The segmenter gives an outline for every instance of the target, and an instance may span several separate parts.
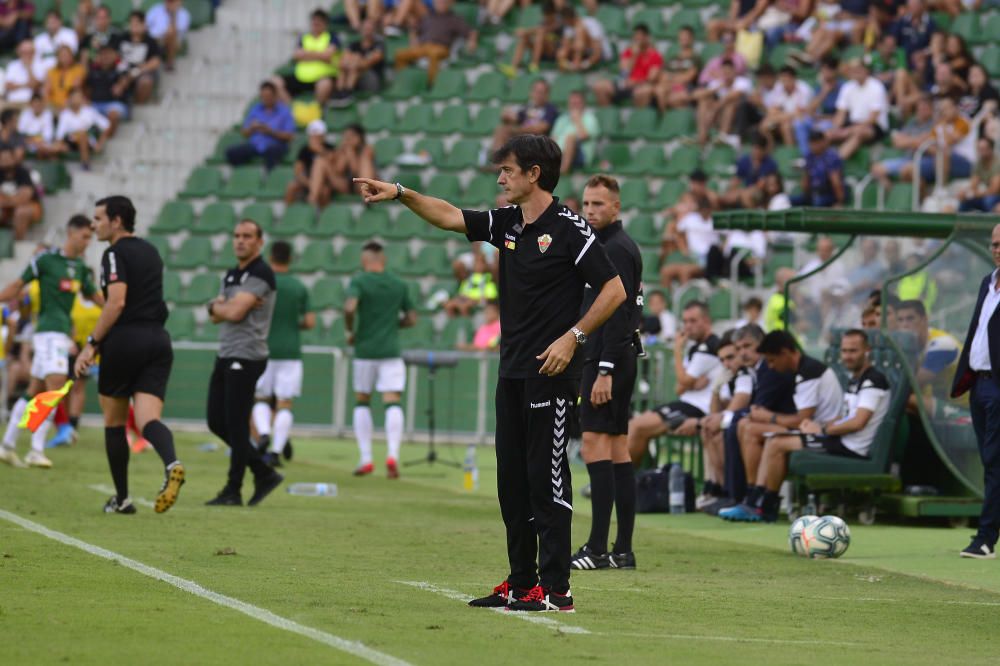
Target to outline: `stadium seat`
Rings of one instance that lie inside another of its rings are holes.
[[[980,61],[983,66],[987,71],[991,78],[1000,78],[1000,46],[995,44],[991,44],[984,49],[981,56]]]
[[[169,258],[171,253],[170,246],[168,239],[162,236],[154,235],[148,235],[144,238],[155,247],[162,260],[166,263]]]
[[[233,199],[251,199],[259,192],[261,185],[261,168],[256,165],[246,165],[234,168],[228,181],[219,194],[222,198]]]
[[[378,236],[386,239],[390,223],[388,213],[384,207],[370,207],[363,210],[360,215],[356,218],[355,225],[358,237],[368,239]]]
[[[681,146],[673,151],[670,155],[664,171],[665,175],[674,177],[679,176],[686,176],[699,166],[700,158],[700,153],[698,149],[692,146]]]
[[[439,72],[430,90],[423,97],[427,100],[440,101],[463,97],[466,87],[464,70],[458,69],[442,69]]]
[[[496,127],[500,124],[501,112],[500,108],[492,106],[483,106],[478,113],[473,121],[467,129],[465,133],[471,136],[487,136],[492,135]]]
[[[213,5],[207,0],[185,0],[184,6],[188,9],[191,19],[190,29],[195,30],[213,22]],[[119,5],[124,2],[131,6],[130,0],[118,0]]]
[[[626,20],[624,8],[619,6],[606,4],[603,3],[599,5],[596,17],[603,26],[608,34],[616,37],[625,38],[629,37],[630,29]]]
[[[507,87],[507,79],[502,73],[490,70],[480,74],[465,96],[465,101],[476,102],[487,102],[503,98]]]
[[[179,274],[173,271],[164,271],[162,280],[163,292],[163,297],[165,301],[173,303],[177,301],[182,291],[182,284]]]
[[[444,108],[439,115],[424,131],[434,134],[450,134],[463,132],[469,126],[470,120],[468,107],[463,105],[457,105]]]
[[[362,124],[359,112],[356,106],[348,108],[332,108],[327,110],[324,115],[324,120],[327,126],[328,131],[335,132],[340,131],[351,125],[358,124]]]
[[[197,167],[187,178],[184,189],[179,195],[182,198],[202,198],[213,196],[222,189],[223,183],[221,172],[216,167]]]
[[[396,181],[406,188],[418,190],[422,191],[425,190],[423,176],[427,171],[426,167],[410,166],[399,168],[396,175]]]
[[[499,190],[497,183],[497,177],[492,174],[478,174],[472,178],[459,200],[461,204],[468,207],[479,208],[487,207],[492,208]]]
[[[305,234],[312,228],[316,218],[315,208],[311,205],[306,203],[294,203],[287,207],[280,221],[271,231],[272,235],[285,238],[299,234]]]
[[[473,139],[461,139],[454,143],[451,149],[442,159],[438,164],[439,168],[452,171],[460,170],[474,167],[478,165],[480,154],[483,150],[482,146],[479,140]]]
[[[363,244],[362,242],[352,241],[343,246],[337,256],[335,263],[330,272],[353,274],[361,269],[360,256]]]
[[[652,108],[633,109],[624,122],[620,132],[620,136],[627,139],[636,139],[649,137],[653,132],[657,124],[658,118],[656,110]]]
[[[334,262],[334,254],[331,242],[315,241],[308,243],[299,257],[294,260],[291,267],[293,271],[302,273],[319,272],[325,271],[333,266]]]
[[[958,15],[951,24],[950,31],[962,37],[970,46],[978,43],[981,35],[981,20],[980,15],[975,12],[965,12]]]
[[[322,277],[315,282],[310,292],[310,303],[313,308],[318,311],[330,309],[338,309],[342,308],[345,297],[345,290],[343,282],[340,278],[330,277]]]
[[[794,166],[797,160],[801,159],[801,155],[797,147],[781,145],[775,148],[772,155],[778,166],[778,170],[782,177],[786,179],[795,177],[799,170]]]
[[[411,261],[411,256],[407,244],[398,242],[386,244],[383,249],[386,260],[386,265],[388,270],[398,273],[403,268],[409,265]]]
[[[376,164],[380,167],[385,167],[394,164],[396,159],[399,155],[404,153],[404,145],[402,140],[397,137],[385,137],[376,141],[374,146],[375,160]]]
[[[553,81],[550,94],[550,99],[552,103],[561,108],[565,106],[568,100],[569,94],[576,91],[587,92],[587,86],[584,77],[580,74],[562,73]]]
[[[702,21],[699,11],[693,8],[683,8],[672,15],[665,28],[664,34],[672,40],[676,40],[682,28],[689,25],[694,31],[696,41],[703,41],[705,32],[704,29],[704,21]]]
[[[451,263],[446,250],[443,244],[425,245],[418,254],[414,262],[421,270],[421,274],[445,277],[452,275]]]
[[[353,220],[353,214],[349,205],[337,204],[331,204],[324,208],[314,228],[308,234],[322,238],[329,238],[336,235],[348,235],[353,232],[354,225]]]
[[[417,103],[408,107],[402,116],[397,127],[392,131],[403,134],[412,134],[424,131],[433,124],[434,118],[433,107],[428,104]]]
[[[285,153],[282,159],[282,165],[291,166],[294,162],[302,148],[307,144],[308,138],[303,134],[299,133],[294,135],[289,144],[288,149]]]
[[[207,267],[210,269],[221,272],[228,270],[237,264],[237,261],[230,242],[226,242],[220,248],[212,257]]]
[[[443,158],[445,152],[444,143],[442,139],[435,137],[427,137],[417,141],[414,145],[413,152],[419,154],[426,154],[430,159],[430,165],[438,165]]]
[[[196,326],[195,316],[190,308],[179,308],[175,307],[170,309],[169,315],[165,325],[166,330],[174,341],[183,340],[188,340],[193,337]]]
[[[265,176],[263,185],[257,196],[258,199],[278,200],[283,199],[288,185],[294,178],[294,168],[289,166],[280,166],[273,169]]]
[[[663,34],[664,34],[663,17],[663,10],[652,8],[638,10],[632,17],[630,26],[634,27],[639,24],[646,24],[649,28],[650,32],[654,39]],[[700,23],[700,18],[696,16],[692,24],[696,26]],[[675,19],[670,22],[675,24]],[[672,36],[676,39],[676,33]]]
[[[396,72],[391,84],[382,93],[383,97],[390,100],[402,100],[407,101],[420,96],[426,93],[428,84],[427,70],[410,67]]]
[[[910,212],[912,209],[913,188],[911,183],[896,183],[888,193],[886,197],[885,206],[886,210],[900,212]]]
[[[712,292],[707,302],[709,309],[711,318],[716,321],[729,320],[731,316],[732,292],[727,289],[717,289]]]
[[[184,268],[193,269],[205,266],[210,262],[213,255],[212,245],[209,239],[198,236],[190,236],[183,241],[178,249],[174,254],[173,258],[170,264],[172,268]]]
[[[658,285],[660,280],[659,273],[659,264],[658,251],[649,249],[641,249],[640,252],[643,266],[642,281],[645,285]]]
[[[378,101],[368,105],[363,114],[362,119],[362,124],[366,131],[371,132],[375,132],[387,130],[394,128],[396,121],[396,114],[395,105],[390,102]]]
[[[198,219],[197,225],[192,229],[193,233],[208,235],[219,233],[227,234],[233,231],[236,221],[235,212],[232,205],[226,202],[214,202],[205,207]]]
[[[429,349],[433,347],[435,337],[432,322],[427,318],[422,317],[417,319],[416,323],[410,327],[400,329],[399,337],[400,345],[406,349]]]
[[[453,201],[459,198],[461,190],[461,185],[457,176],[453,174],[437,174],[431,178],[427,185],[427,191],[437,197],[449,201]]]
[[[53,193],[69,185],[69,176],[65,166],[62,162],[47,162],[35,161],[31,166],[31,170],[36,171],[41,181],[41,185],[46,193]]]
[[[437,336],[434,346],[438,349],[442,350],[455,349],[458,344],[463,343],[471,343],[475,333],[471,318],[467,317],[455,317],[448,319],[445,325]]]
[[[653,210],[660,211],[677,203],[680,197],[687,189],[687,184],[685,180],[674,179],[672,180],[665,180],[662,184],[654,199],[649,204],[649,208]]]
[[[660,232],[657,228],[654,220],[651,215],[635,215],[627,224],[625,228],[629,236],[639,245],[658,245],[660,238]]]
[[[505,101],[512,104],[519,105],[525,104],[528,100],[530,96],[530,91],[535,81],[543,77],[539,75],[534,75],[524,74],[519,76],[512,81],[505,97]]]
[[[197,305],[204,305],[219,295],[221,284],[221,278],[219,275],[210,273],[199,273],[194,276],[182,295],[178,302],[182,304]]]
[[[716,144],[707,154],[703,164],[703,168],[710,176],[723,177],[728,177],[735,174],[735,166],[738,156],[735,149],[728,145],[724,144]]]
[[[619,167],[619,172],[626,175],[640,175],[650,177],[665,173],[665,163],[664,152],[662,144],[656,143],[654,144],[647,144],[638,149],[629,162]]]
[[[391,221],[386,232],[387,238],[394,240],[407,240],[424,236],[424,228],[433,228],[408,209],[401,210],[395,219]]]
[[[629,144],[625,143],[608,143],[601,151],[599,157],[602,162],[607,162],[608,170],[615,172],[619,172],[629,164],[632,158]]]
[[[190,203],[183,201],[173,201],[165,204],[159,213],[155,222],[150,230],[154,233],[170,234],[174,232],[193,229],[194,223],[194,211]]]
[[[216,145],[215,150],[208,160],[209,164],[213,164],[218,165],[226,163],[225,153],[228,148],[241,143],[245,141],[244,137],[236,130],[230,130],[221,135]]]
[[[270,204],[264,203],[254,203],[246,206],[240,211],[240,219],[249,219],[258,223],[265,232],[270,232],[274,225],[273,218],[273,210]]]
[[[621,185],[621,203],[623,211],[641,207],[645,201],[649,199],[649,192],[647,180],[644,178],[625,180]]]
[[[606,107],[598,107],[593,110],[597,117],[602,137],[620,137],[621,127],[619,112],[619,108],[612,106]]]
[[[844,163],[844,175],[858,179],[862,178],[870,172],[870,150],[863,146],[858,148]]]
[[[681,109],[674,109],[665,113],[658,125],[648,138],[668,141],[688,136],[695,132],[695,118],[693,110],[686,108]]]
[[[986,22],[980,33],[977,44],[991,44],[995,45],[997,39],[1000,34],[1000,14],[993,13]]]

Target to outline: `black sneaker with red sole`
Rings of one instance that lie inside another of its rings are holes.
[[[507,611],[518,612],[576,612],[570,590],[563,595],[541,586],[535,586],[524,596],[507,606]]]
[[[469,607],[490,608],[505,608],[515,601],[520,597],[528,594],[529,590],[525,588],[521,588],[512,586],[505,580],[499,585],[495,587],[492,593],[486,596],[468,601]]]

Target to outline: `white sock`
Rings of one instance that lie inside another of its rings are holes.
[[[288,440],[293,421],[293,412],[289,409],[281,409],[277,411],[274,420],[274,432],[270,447],[270,450],[275,453],[281,453],[285,447]]]
[[[269,405],[265,402],[256,402],[252,410],[252,419],[258,436],[271,435],[271,423],[272,411]]]
[[[394,460],[398,460],[399,456],[404,426],[404,414],[400,405],[395,404],[387,407],[385,413],[385,422],[388,450],[388,457]]]
[[[354,407],[353,416],[353,426],[360,452],[360,464],[364,465],[372,463],[372,444],[373,422],[370,407],[359,405]]]
[[[4,447],[15,448],[18,434],[18,425],[28,404],[28,400],[22,397],[17,400],[10,413],[9,419],[3,440]]]
[[[31,442],[31,449],[36,452],[40,453],[44,453],[48,430],[54,421],[55,413],[54,409],[32,435]]]

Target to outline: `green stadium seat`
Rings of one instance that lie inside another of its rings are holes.
[[[375,161],[378,166],[383,167],[394,164],[397,157],[404,152],[404,145],[402,140],[397,137],[385,137],[376,141],[374,147]]]
[[[729,145],[721,144],[716,144],[709,152],[706,156],[703,166],[704,170],[711,176],[722,177],[728,177],[735,174],[735,166],[738,156],[736,150]]]
[[[413,152],[420,154],[426,153],[431,160],[430,165],[438,165],[443,158],[445,151],[443,139],[433,137],[428,137],[419,140],[414,144]]]
[[[620,197],[623,210],[629,210],[641,207],[645,201],[649,199],[649,191],[646,178],[626,180],[621,185]]]
[[[170,234],[174,232],[193,229],[194,225],[194,210],[190,203],[183,201],[173,201],[165,204],[159,213],[155,222],[151,228],[151,232],[155,233]]]
[[[576,91],[580,91],[586,93],[588,89],[583,75],[562,73],[553,81],[550,93],[550,99],[552,103],[561,108],[565,106],[568,100],[569,94]]]
[[[272,206],[267,203],[253,203],[244,207],[240,213],[240,219],[249,219],[258,223],[265,232],[270,232],[274,225],[274,215]]]
[[[439,72],[430,90],[424,95],[424,99],[437,101],[441,101],[463,97],[466,87],[464,70],[458,69],[442,69]]]
[[[716,321],[731,319],[731,312],[732,292],[727,289],[716,289],[710,296],[707,302],[712,319]]]
[[[391,222],[388,234],[388,238],[395,239],[430,238],[432,233],[434,237],[440,240],[440,232],[419,217],[414,213],[407,209],[400,211],[395,220]]]
[[[500,108],[489,106],[483,106],[465,133],[472,136],[487,136],[492,135],[496,127],[500,124],[501,112]]]
[[[289,166],[278,166],[270,171],[265,177],[263,185],[260,191],[257,195],[258,199],[278,200],[283,198],[288,185],[294,178],[294,168]]]
[[[655,245],[659,243],[660,237],[660,232],[655,223],[654,218],[650,215],[635,215],[628,223],[625,228],[631,238],[639,245]]]
[[[694,31],[696,40],[701,42],[704,38],[704,21],[702,20],[698,9],[690,8],[685,7],[673,14],[670,19],[665,28],[664,34],[672,40],[676,40],[682,28],[689,25]]]
[[[457,105],[444,108],[439,115],[424,131],[434,134],[448,134],[464,132],[469,125],[470,119],[468,107],[463,105]]]
[[[424,184],[423,175],[427,172],[425,168],[413,166],[401,167],[397,172],[396,181],[406,188],[424,191]]]
[[[177,251],[176,251],[170,264],[171,268],[184,268],[193,269],[208,265],[214,253],[209,239],[197,236],[190,236],[183,241]]]
[[[328,131],[335,132],[340,131],[351,125],[358,124],[363,124],[358,110],[355,106],[350,108],[332,108],[327,110],[324,115],[324,120],[327,126]]]
[[[178,302],[191,305],[203,305],[220,295],[221,279],[218,275],[210,273],[200,273],[194,275]]]
[[[659,260],[657,250],[643,249],[640,253],[643,265],[642,278],[644,285],[658,285],[660,280],[659,275]]]
[[[631,25],[633,28],[639,24],[646,24],[649,28],[651,35],[656,36],[664,34],[663,17],[663,13],[661,9],[647,8],[638,11],[632,16]],[[700,18],[696,16],[693,22],[695,24],[700,24]],[[672,19],[671,24],[677,23],[675,19]],[[676,39],[676,33],[672,36]]]
[[[671,110],[664,114],[658,125],[648,138],[668,141],[689,136],[694,133],[696,128],[694,112],[689,108]]]
[[[396,114],[395,105],[390,102],[379,101],[371,103],[365,110],[362,119],[363,127],[369,132],[374,132],[392,129],[396,123]]]
[[[602,136],[609,137],[619,137],[621,129],[620,117],[618,108],[613,106],[607,107],[597,107],[594,111],[597,117]]]
[[[638,175],[653,176],[665,172],[665,162],[663,146],[658,143],[654,144],[647,144],[638,149],[630,161],[620,167],[619,172],[626,175]]]
[[[171,253],[169,241],[166,237],[155,235],[145,236],[146,240],[155,247],[162,260],[166,263]]]
[[[618,172],[631,162],[631,151],[630,146],[626,143],[610,143],[605,145],[599,156],[601,161],[606,161],[611,172]]]
[[[211,235],[219,233],[229,234],[233,231],[236,221],[236,216],[232,205],[227,202],[214,202],[205,207],[198,219],[197,225],[192,229],[192,233],[207,235]]]
[[[249,199],[255,197],[261,186],[261,170],[259,166],[253,165],[246,165],[234,168],[228,181],[219,194],[222,198],[233,199]]]
[[[599,5],[596,17],[604,27],[608,34],[624,38],[629,35],[630,29],[627,23],[624,8],[616,5],[603,3]]]
[[[964,12],[955,18],[950,27],[951,32],[958,35],[964,39],[970,46],[978,43],[981,35],[981,20],[980,15],[975,12]]]
[[[649,137],[653,133],[658,121],[657,110],[650,108],[633,109],[624,122],[620,132],[620,136],[627,139],[636,139]]]
[[[505,101],[514,104],[523,104],[527,102],[529,98],[531,88],[536,80],[543,78],[539,75],[524,74],[519,76],[512,81],[505,97]]]
[[[163,295],[164,300],[172,303],[177,301],[182,291],[182,284],[179,274],[173,271],[164,271],[162,279]]]
[[[461,190],[461,185],[457,176],[453,174],[437,174],[429,180],[426,190],[435,197],[449,201],[453,201],[459,198]]]
[[[226,163],[225,153],[228,148],[246,141],[239,131],[235,130],[230,130],[221,135],[216,145],[215,150],[208,160],[209,164],[213,164],[217,165]]]
[[[980,33],[977,44],[991,44],[995,45],[997,40],[1000,35],[1000,14],[994,13],[989,17]]]
[[[323,272],[332,267],[335,261],[332,244],[329,242],[318,241],[307,244],[300,257],[294,260],[292,264],[292,270],[302,273],[319,272]]]
[[[282,164],[289,166],[293,165],[299,153],[309,140],[304,134],[295,134],[289,144],[289,146],[282,159]]]
[[[788,57],[792,52],[802,50],[796,45],[784,43],[779,43],[772,48],[767,53],[767,62],[777,70],[784,65],[788,59]]]
[[[870,152],[867,147],[861,146],[844,164],[844,172],[845,176],[858,179],[862,178],[870,172]]]
[[[794,146],[786,146],[782,145],[775,148],[772,155],[778,166],[779,173],[786,179],[795,177],[799,170],[794,166],[797,160],[801,159],[801,155],[798,149]]]
[[[426,93],[428,84],[428,79],[426,70],[413,67],[397,71],[390,85],[384,90],[383,95],[387,100],[410,100]]]
[[[519,28],[531,28],[536,26],[541,22],[542,16],[541,7],[536,4],[532,4],[511,13],[514,15],[514,27]]]
[[[448,319],[444,327],[436,337],[435,348],[443,350],[455,349],[458,344],[463,343],[471,343],[475,333],[471,318],[467,317],[457,317]]]
[[[886,197],[885,206],[886,210],[898,212],[911,212],[912,208],[913,188],[912,183],[896,183],[888,193]]]
[[[452,275],[451,261],[443,244],[429,245],[424,246],[420,251],[414,261],[415,266],[419,266],[420,274],[431,276],[447,277]]]
[[[65,165],[61,162],[50,162],[36,161],[31,166],[31,170],[38,172],[44,192],[52,193],[64,187],[64,183],[68,183],[68,175]]]
[[[227,242],[214,254],[207,267],[217,271],[226,271],[236,265],[237,261],[232,249],[232,244]]]
[[[1000,78],[1000,47],[996,44],[991,44],[984,49],[980,58],[980,62],[987,71],[991,78]]]
[[[398,125],[393,131],[399,133],[408,134],[423,132],[434,124],[434,114],[433,107],[428,104],[415,103],[408,108],[403,114]]]
[[[700,153],[698,149],[692,146],[680,146],[671,153],[667,162],[665,170],[665,175],[674,177],[679,176],[686,176],[699,166],[700,158]]]
[[[329,272],[336,273],[342,273],[353,274],[361,269],[360,256],[363,245],[362,242],[353,241],[344,245],[339,252],[335,263]]]
[[[330,238],[336,235],[348,235],[352,232],[354,227],[352,210],[348,205],[332,204],[324,208],[314,228],[309,233],[314,236],[324,238]]]
[[[471,207],[478,208],[486,206],[492,208],[499,190],[497,183],[497,177],[492,174],[478,174],[472,178],[459,200],[461,204]]]
[[[656,195],[644,209],[648,209],[656,211],[661,211],[668,207],[675,205],[682,194],[687,191],[688,185],[686,179],[673,179],[664,181]]]
[[[186,0],[184,5],[188,10],[191,17],[191,29],[196,30],[213,22],[213,8],[211,3],[207,0]],[[132,6],[130,0],[118,0],[119,3],[125,2],[128,6]]]
[[[400,330],[399,337],[400,345],[406,349],[428,349],[433,347],[435,337],[432,322],[427,318],[422,317],[417,319],[416,323],[412,326]]]
[[[189,340],[193,337],[196,326],[196,322],[195,317],[191,309],[185,308],[174,307],[170,309],[168,318],[165,324],[165,328],[174,341],[183,340]]]
[[[406,243],[391,243],[384,246],[383,250],[386,260],[386,265],[388,270],[398,273],[402,269],[406,267],[410,264],[411,258],[410,252]]]
[[[222,189],[223,183],[222,175],[218,168],[212,167],[197,167],[187,178],[184,189],[179,195],[182,198],[202,198],[213,196]]]
[[[449,152],[442,159],[439,163],[439,168],[451,171],[455,171],[474,167],[478,165],[480,154],[483,150],[481,142],[475,139],[461,139],[454,143]]]
[[[390,224],[389,216],[384,207],[371,207],[362,211],[356,220],[355,225],[359,237],[368,239],[377,236],[386,238]]]
[[[271,232],[274,236],[287,238],[299,234],[305,234],[312,228],[316,218],[315,208],[311,205],[306,203],[294,203],[287,207],[281,220]]]
[[[507,88],[507,79],[502,73],[495,71],[488,71],[479,75],[465,96],[465,101],[476,102],[485,102],[503,99]]]
[[[310,292],[310,305],[317,310],[338,309],[342,308],[345,297],[345,290],[343,282],[340,278],[330,277],[322,277],[315,282]]]

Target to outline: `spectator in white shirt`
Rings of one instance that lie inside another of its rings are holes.
[[[173,71],[176,57],[190,28],[191,18],[189,11],[183,6],[183,0],[165,0],[151,7],[146,16],[147,27],[149,35],[158,41],[166,56],[166,71]]]
[[[36,94],[31,97],[30,105],[21,112],[18,122],[18,132],[25,137],[28,153],[43,158],[52,157],[59,153],[58,147],[54,143],[54,119],[52,113],[45,105],[41,95]]]
[[[60,13],[55,10],[51,10],[46,14],[43,31],[34,37],[35,60],[42,64],[46,73],[50,69],[56,65],[56,53],[59,46],[64,45],[68,46],[75,56],[79,47],[79,40],[75,31],[63,25]]]
[[[722,62],[722,74],[720,78],[711,80],[706,86],[695,91],[692,96],[697,103],[697,137],[700,144],[707,143],[710,128],[716,127],[721,134],[727,135],[731,134],[734,112],[744,96],[752,92],[754,86],[748,77],[737,76],[735,66],[732,60],[727,59]]]
[[[557,60],[560,70],[583,72],[592,69],[602,60],[604,53],[602,40],[603,36],[603,28],[598,20],[591,17],[579,15],[573,6],[565,6],[561,13],[563,24],[563,31],[560,45],[557,54]]]
[[[797,119],[804,117],[807,113],[813,94],[808,84],[798,79],[795,69],[787,65],[779,70],[778,83],[773,93],[766,101],[768,105],[761,127],[761,132],[766,134],[778,132],[784,145],[795,145],[793,122]]]
[[[91,106],[81,90],[77,89],[70,94],[68,105],[59,115],[56,131],[56,140],[69,149],[79,152],[83,169],[89,170],[91,155],[102,151],[110,135],[111,123]],[[95,128],[100,131],[100,136],[95,140],[91,133]]]
[[[34,93],[41,91],[47,71],[35,57],[35,46],[31,39],[26,39],[19,44],[16,53],[18,58],[8,63],[5,71],[6,85],[6,99],[9,103],[19,105],[27,104]]]
[[[719,236],[714,229],[711,218],[710,204],[707,198],[685,193],[674,208],[678,219],[669,223],[665,229],[663,239],[662,258],[669,261],[660,268],[660,281],[662,286],[671,287],[674,281],[681,285],[704,275],[709,255],[712,249],[720,244]],[[680,253],[691,258],[691,262],[669,262],[670,254]]]
[[[880,142],[888,130],[888,96],[884,85],[876,78],[871,76],[868,66],[858,58],[849,64],[851,79],[842,86],[837,99],[836,106],[837,111],[829,137],[833,142],[841,144],[838,151],[841,159],[846,160],[861,146]]]

